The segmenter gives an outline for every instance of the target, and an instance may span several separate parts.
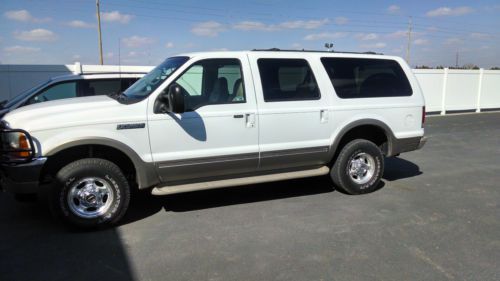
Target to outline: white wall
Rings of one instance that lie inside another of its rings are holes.
[[[415,69],[414,72],[425,95],[427,112],[440,112],[444,115],[447,111],[460,110],[473,110],[480,111],[481,109],[500,108],[500,71],[494,70],[455,70]],[[82,65],[78,63],[73,65],[0,65],[0,100],[9,99],[26,90],[55,76],[76,73],[116,72],[121,70],[122,72],[147,71],[151,70],[153,66],[138,66]]]

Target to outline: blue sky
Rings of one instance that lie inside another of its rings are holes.
[[[296,1],[274,0],[219,1],[171,0],[101,0],[101,7],[104,59],[105,64],[117,64],[120,58],[121,64],[140,65],[155,65],[169,56],[184,52],[219,50],[241,50],[276,47],[284,49],[324,49],[324,42],[333,42],[335,51],[373,51],[406,57],[408,20],[411,15],[413,24],[410,65],[455,65],[455,55],[459,52],[459,65],[472,63],[483,67],[500,66],[500,1],[446,1],[442,0],[400,1],[344,1],[322,0]],[[0,5],[0,62],[6,64],[68,64],[77,61],[87,64],[97,64],[98,55],[95,4],[95,0],[1,0]]]

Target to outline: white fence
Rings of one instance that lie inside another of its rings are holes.
[[[474,110],[478,112],[484,109],[500,109],[500,71],[494,70],[456,70],[444,69],[440,70],[428,69],[415,69],[414,71],[426,99],[426,112],[439,112],[443,115],[448,111]],[[77,73],[115,72],[119,71],[126,72],[147,72],[153,68],[149,66],[139,66],[81,65],[77,63],[73,65],[0,65],[0,100],[10,99],[22,92],[52,77],[66,74]]]
[[[460,111],[475,110],[477,113],[484,109],[500,109],[500,71],[496,70],[451,70],[446,68],[442,70],[416,69],[414,71],[426,100],[426,112],[439,112],[444,115],[447,111]]]

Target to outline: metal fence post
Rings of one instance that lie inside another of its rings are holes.
[[[446,97],[447,86],[448,72],[449,68],[444,68],[443,86],[442,91],[442,96],[441,113],[439,114],[444,115],[445,115],[446,111],[446,105],[445,107]]]
[[[482,84],[484,69],[482,68],[480,68],[479,73],[478,94],[477,92],[476,112],[481,112],[481,100]]]

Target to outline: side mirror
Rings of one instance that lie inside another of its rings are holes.
[[[184,99],[183,90],[179,85],[175,83],[171,85],[162,93],[160,95],[155,102],[154,107],[154,113],[158,114],[162,114],[170,112],[175,113],[181,113],[185,112]]]
[[[167,95],[168,107],[168,111],[174,113],[184,113],[185,111],[185,104],[183,91],[181,87],[177,84],[173,83],[175,84],[170,85],[168,89]]]

